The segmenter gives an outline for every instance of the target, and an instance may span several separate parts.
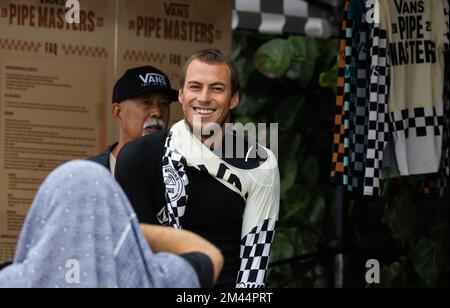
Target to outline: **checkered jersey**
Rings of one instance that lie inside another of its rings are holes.
[[[388,97],[389,85],[387,45],[387,35],[385,30],[380,28],[380,24],[374,24],[370,35],[371,45],[369,57],[372,59],[370,68],[369,93],[368,135],[366,155],[365,160],[366,164],[364,180],[364,196],[374,196],[379,195],[380,181],[380,173],[384,150],[389,139],[389,128]]]
[[[351,119],[352,113],[352,93],[353,87],[352,78],[354,66],[353,59],[353,28],[354,24],[352,19],[353,17],[349,13],[345,38],[346,39],[345,56],[345,73],[344,96],[344,165],[343,184],[347,187],[349,191],[352,191],[351,160],[350,162],[351,154],[352,123]]]
[[[388,29],[387,36],[389,43],[389,52],[391,63],[390,71],[391,81],[389,107],[389,116],[392,121],[392,135],[398,168],[400,175],[405,176],[432,173],[438,172],[441,164],[442,148],[443,106],[444,60],[443,48],[445,43],[444,3],[447,0],[426,1],[420,13],[422,20],[433,20],[432,31],[426,31],[422,34],[412,33],[412,37],[402,36],[398,28],[402,25],[396,23],[407,13],[398,11],[394,2],[389,0],[380,0],[381,12],[381,27]],[[411,53],[406,56],[404,46],[416,39],[421,39],[436,47],[431,50],[430,57],[421,58],[418,48],[414,57]]]
[[[265,275],[269,262],[269,255],[271,246],[274,236],[276,220],[272,219],[266,219],[263,223],[253,228],[241,241],[241,251],[240,255],[241,261],[241,265],[238,277],[237,287],[248,288],[260,288],[264,287],[264,281]]]
[[[450,83],[449,77],[450,73],[449,62],[449,34],[449,13],[450,1],[446,1],[444,9],[444,14],[446,26],[445,31],[445,35],[447,44],[445,46],[445,57],[444,55],[445,63],[444,88],[444,116],[442,154],[442,159],[441,166],[440,175],[437,181],[437,190],[438,196],[443,197],[448,194],[449,182],[449,115],[450,111],[449,104],[450,89],[449,81]]]
[[[346,54],[345,56],[346,44],[347,15],[349,8],[349,0],[346,0],[344,7],[344,15],[342,20],[340,37],[339,50],[338,66],[337,89],[336,109],[334,130],[332,159],[331,178],[339,185],[343,185],[344,163],[345,150],[344,146],[345,128],[344,123],[346,115],[344,107],[344,96],[345,74]]]
[[[368,44],[369,26],[365,21],[363,21],[359,32],[359,44],[358,55],[356,88],[356,108],[354,118],[354,122],[355,128],[353,138],[353,148],[352,155],[353,169],[355,173],[360,174],[364,171],[365,163],[365,155],[367,142],[368,102],[368,85],[369,77],[368,73],[370,73],[368,56],[369,48]]]
[[[444,126],[443,133],[444,131],[443,140],[443,167],[444,173],[448,178],[449,174],[449,145],[450,141],[449,136],[449,116],[450,110],[449,106],[450,94],[450,71],[449,64],[450,51],[449,42],[450,38],[449,25],[449,15],[450,5],[448,0],[445,8],[446,30],[447,41],[445,55],[445,70],[444,93]]]
[[[245,206],[242,217],[241,236],[241,248],[240,269],[234,277],[237,287],[263,287],[265,273],[267,269],[268,258],[275,228],[275,223],[278,218],[280,198],[280,181],[277,161],[273,152],[259,145],[257,146],[266,153],[267,158],[257,165],[247,168],[243,165],[237,166],[215,154],[198,139],[193,136],[183,120],[175,124],[171,129],[172,134],[165,147],[178,150],[174,156],[174,151],[166,151],[165,158],[169,156],[173,165],[180,171],[180,162],[187,167],[192,167],[205,174],[205,176],[214,178],[228,189],[240,195],[245,202]],[[168,208],[179,208],[179,203],[172,203]],[[182,173],[175,173],[181,178],[184,174],[184,168]],[[178,158],[179,152],[185,159]],[[214,206],[214,200],[211,200],[211,206]],[[174,215],[176,220],[175,210]]]
[[[352,21],[351,55],[347,63],[348,67],[346,79],[350,85],[346,87],[349,91],[345,104],[348,111],[348,121],[346,135],[347,140],[346,145],[346,158],[348,166],[346,171],[347,179],[347,187],[348,191],[355,193],[362,187],[362,169],[364,141],[364,137],[361,139],[361,127],[357,127],[361,121],[358,121],[361,116],[365,116],[365,103],[362,109],[360,104],[358,107],[358,95],[361,96],[361,79],[367,80],[367,66],[363,66],[368,62],[361,59],[367,58],[367,52],[364,47],[367,40],[367,28],[365,8],[364,2],[357,1],[353,1],[350,8],[349,17]]]
[[[448,194],[449,188],[449,121],[450,105],[449,101],[450,91],[449,78],[450,72],[449,63],[449,45],[446,46],[445,67],[444,96],[444,116],[443,137],[442,154],[442,158],[440,176],[437,182],[437,186],[438,194],[441,198]],[[447,25],[448,23],[448,5],[447,7]]]
[[[438,113],[434,110],[420,111],[419,120],[419,126],[416,130],[417,122],[414,118],[417,112],[411,115],[411,120],[413,129],[412,133],[416,135],[432,134],[439,135],[439,123],[443,122],[442,139],[442,156],[440,170],[438,174],[427,174],[423,180],[421,189],[424,194],[434,194],[438,197],[444,197],[448,195],[449,169],[449,65],[448,61],[449,57],[449,48],[448,44],[449,38],[449,1],[446,1],[444,6],[445,28],[444,38],[447,43],[445,46],[445,54],[444,59],[445,63],[444,68],[444,90],[443,94],[444,110],[442,116],[439,116],[439,119],[433,121],[432,117]],[[405,127],[410,123],[399,123],[397,126],[401,125],[401,129]],[[404,117],[406,117],[407,112],[405,111]],[[401,118],[398,114],[397,118]],[[438,125],[434,124],[438,121]]]

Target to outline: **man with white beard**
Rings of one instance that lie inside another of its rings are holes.
[[[170,114],[170,103],[178,100],[178,91],[172,89],[168,77],[162,72],[153,66],[136,67],[129,70],[119,79],[114,87],[112,103],[112,113],[114,120],[119,127],[119,141],[111,145],[102,153],[97,156],[88,159],[104,166],[114,174],[116,159],[120,151],[124,145],[143,136],[168,129]]]

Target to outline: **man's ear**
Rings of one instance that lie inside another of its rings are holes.
[[[180,104],[183,104],[183,90],[181,87],[179,90],[178,96],[178,100]]]
[[[234,94],[231,100],[230,105],[230,110],[232,110],[239,106],[240,97],[239,93],[235,93],[237,94]]]
[[[112,115],[114,120],[118,125],[121,121],[122,116],[121,113],[121,105],[118,103],[113,103],[112,108]]]

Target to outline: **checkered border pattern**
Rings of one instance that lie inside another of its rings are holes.
[[[331,177],[338,185],[343,185],[344,159],[345,149],[344,144],[345,130],[344,121],[346,114],[344,107],[344,96],[345,74],[345,65],[346,59],[345,55],[346,41],[347,18],[349,7],[349,0],[346,0],[344,7],[344,15],[342,20],[339,47],[338,73],[337,80],[337,88],[336,109],[334,129],[333,145]]]
[[[240,270],[238,274],[237,285],[238,288],[264,288],[264,283],[265,275],[269,262],[269,256],[272,242],[274,237],[276,221],[273,219],[267,219],[262,223],[254,228],[241,240],[241,250],[240,254],[241,262]]]
[[[62,48],[64,55],[69,56],[80,56],[98,58],[108,58],[108,54],[105,48],[103,48],[92,46],[78,45],[64,44],[63,43]]]
[[[124,61],[125,60],[137,62],[144,62],[148,63],[159,64],[161,65],[165,63],[167,57],[166,54],[150,52],[145,51],[133,50],[126,50],[126,51],[123,56]]]
[[[32,52],[37,53],[41,47],[42,46],[40,42],[30,41],[17,40],[5,39],[0,39],[0,50],[13,51]]]
[[[389,139],[389,118],[388,107],[389,85],[387,43],[387,35],[386,30],[380,28],[378,24],[375,24],[372,29],[370,37],[372,42],[369,56],[372,60],[371,65],[371,72],[369,90],[369,107],[368,130],[368,136],[366,156],[366,164],[364,180],[364,196],[378,196],[380,192],[380,173],[383,157],[383,153]]]
[[[391,124],[397,138],[406,139],[413,137],[438,136],[442,136],[442,128],[444,124],[444,117],[442,109],[438,110],[434,107],[427,108],[420,107],[412,109],[406,109],[399,112],[391,112],[390,115]]]
[[[333,29],[338,28],[332,14],[323,10],[309,1],[297,0],[235,0],[235,9],[233,12],[233,18],[232,29],[237,29],[256,30],[260,32],[275,33],[279,34],[288,33],[304,35],[309,21],[315,20],[319,20],[323,23],[328,25]]]

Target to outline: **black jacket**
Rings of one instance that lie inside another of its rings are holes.
[[[115,143],[111,145],[100,154],[99,155],[88,158],[87,160],[101,164],[109,170],[110,170],[110,155],[112,151],[118,144],[118,142]]]

